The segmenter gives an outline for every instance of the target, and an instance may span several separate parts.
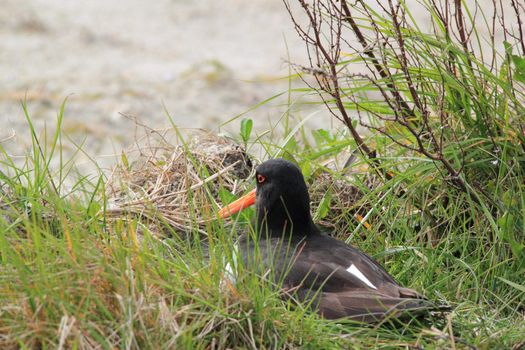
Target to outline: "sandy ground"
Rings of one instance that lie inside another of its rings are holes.
[[[153,129],[168,125],[167,110],[179,128],[203,127],[217,131],[221,124],[259,102],[286,89],[287,82],[275,79],[286,75],[287,44],[296,61],[300,61],[304,48],[292,28],[287,14],[280,0],[158,0],[151,2],[143,0],[93,0],[81,2],[62,0],[3,0],[0,9],[0,121],[3,126],[0,130],[0,140],[17,135],[3,144],[15,155],[21,155],[31,142],[20,102],[27,96],[29,111],[39,131],[46,125],[51,131],[61,103],[68,96],[63,131],[77,142],[83,142],[87,152],[107,166],[115,160],[111,157],[132,141],[134,124],[120,114],[136,117]],[[266,125],[267,119],[280,115],[283,107],[273,106],[250,112],[248,116]],[[238,124],[233,123],[228,129],[236,129]],[[85,163],[81,156],[78,164]]]
[[[28,129],[20,103],[27,96],[29,111],[39,133],[46,127],[52,131],[61,102],[68,97],[63,131],[103,166],[108,167],[116,161],[114,156],[133,141],[134,123],[121,114],[136,117],[149,127],[160,128],[169,124],[166,110],[180,128],[206,128],[214,131],[238,129],[238,121],[223,127],[223,123],[261,101],[287,89],[287,82],[277,78],[287,75],[287,54],[294,63],[304,63],[306,49],[295,33],[281,0],[126,0],[100,0],[80,1],[58,0],[1,0],[0,12],[0,142],[13,155],[22,157],[30,144]],[[281,100],[247,114],[259,125],[266,127],[270,118],[275,122],[284,110]],[[86,157],[80,154],[77,165],[88,169],[92,166]],[[70,143],[64,147],[71,153],[74,148]]]

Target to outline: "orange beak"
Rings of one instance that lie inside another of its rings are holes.
[[[224,207],[219,211],[219,218],[226,218],[252,205],[255,203],[256,194],[256,190],[254,189],[244,196]]]

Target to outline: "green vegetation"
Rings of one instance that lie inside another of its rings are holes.
[[[240,124],[239,143],[262,153],[261,158],[282,156],[300,164],[312,192],[314,217],[322,223],[335,223],[333,234],[375,257],[403,285],[420,291],[433,300],[453,306],[450,313],[410,322],[368,326],[342,321],[328,321],[279,298],[279,291],[262,278],[239,267],[240,281],[234,286],[224,281],[225,262],[232,262],[233,242],[251,212],[232,224],[216,220],[217,203],[231,201],[233,188],[248,189],[254,182],[215,170],[197,157],[191,142],[174,130],[186,168],[174,171],[174,148],[162,147],[151,160],[154,169],[171,169],[164,174],[186,175],[191,167],[192,181],[171,189],[167,186],[146,190],[149,183],[176,181],[172,177],[144,168],[123,153],[118,178],[109,182],[105,175],[83,176],[74,173],[74,159],[63,159],[60,127],[64,114],[64,105],[59,112],[56,130],[51,136],[36,131],[24,105],[34,147],[23,163],[17,162],[0,146],[0,348],[5,349],[138,349],[309,348],[313,349],[426,348],[519,348],[525,345],[524,301],[525,297],[525,161],[523,51],[508,40],[502,55],[458,39],[429,2],[425,2],[437,29],[429,34],[412,22],[408,7],[393,8],[407,20],[397,23],[359,0],[351,9],[365,37],[399,44],[369,46],[376,61],[369,54],[355,55],[342,46],[332,75],[327,57],[319,57],[319,68],[301,68],[300,77],[312,74],[320,85],[289,91],[290,96],[317,93],[345,124],[344,113],[360,121],[364,129],[357,129],[357,120],[340,130],[307,130],[287,113],[269,132],[256,133],[262,125],[245,118]],[[375,61],[391,73],[372,79],[365,74],[352,74],[345,70],[359,64],[376,70]],[[170,190],[185,196],[182,203],[164,201]],[[464,9],[468,20],[473,21],[474,9]],[[338,19],[328,8],[322,8],[324,15]],[[339,18],[341,25],[348,31],[354,27]],[[337,27],[319,28],[325,35]],[[138,172],[140,168],[141,180],[128,179]],[[400,34],[405,47],[400,54]],[[341,86],[334,95],[334,81]]]

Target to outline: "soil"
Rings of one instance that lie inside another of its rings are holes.
[[[205,128],[215,131],[238,131],[239,120],[222,127],[225,122],[254,105],[286,89],[288,81],[278,79],[287,74],[287,49],[299,57],[303,56],[303,46],[294,31],[281,0],[198,0],[158,0],[151,2],[140,0],[93,0],[80,2],[59,0],[3,0],[0,12],[0,120],[3,126],[0,131],[0,140],[12,155],[22,157],[31,142],[21,103],[26,98],[29,112],[39,134],[46,127],[52,133],[61,103],[67,98],[63,128],[64,133],[104,166],[110,166],[122,149],[133,142],[135,128],[134,117],[153,129],[170,125],[168,114],[179,128]],[[284,107],[275,102],[270,106],[250,112],[247,116],[266,125],[268,118],[280,115]],[[92,167],[88,158],[80,154],[77,163],[82,168]],[[67,141],[64,151],[72,153],[76,147]]]

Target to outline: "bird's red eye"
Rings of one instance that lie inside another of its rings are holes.
[[[262,183],[265,182],[266,178],[266,177],[260,174],[257,174],[257,181],[258,183]]]

